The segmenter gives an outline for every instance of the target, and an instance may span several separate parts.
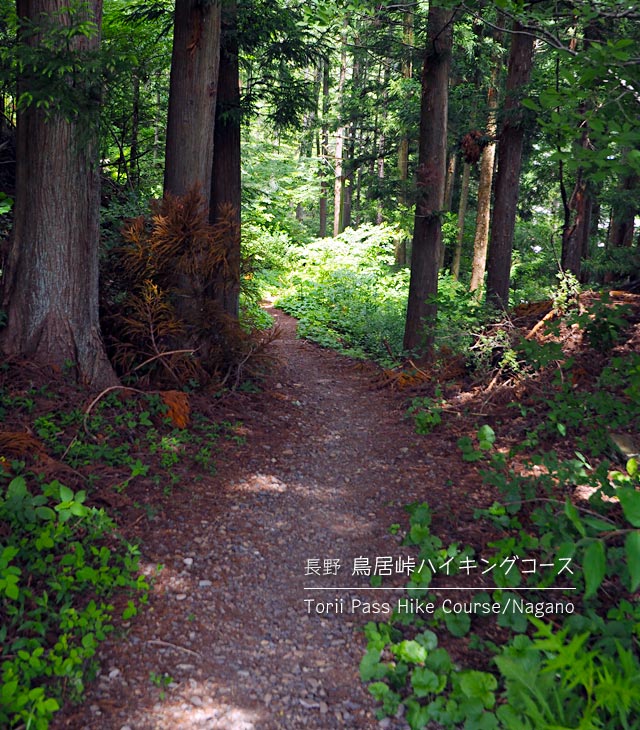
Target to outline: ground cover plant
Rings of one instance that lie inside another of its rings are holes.
[[[364,225],[355,230],[350,229],[333,239],[318,239],[302,248],[290,246],[288,266],[279,286],[276,302],[279,307],[299,320],[299,334],[327,347],[331,347],[352,357],[371,359],[386,365],[395,365],[403,356],[403,338],[409,275],[408,269],[395,265],[395,250],[404,234],[398,229],[386,225],[376,226]],[[472,342],[471,334],[483,318],[480,306],[461,284],[448,275],[443,273],[438,299],[439,307],[438,345],[453,350],[460,351]]]
[[[581,299],[581,309],[546,329],[539,340],[521,338],[509,369],[501,369],[502,400],[484,384],[479,396],[485,401],[498,400],[483,414],[494,425],[480,424],[476,432],[457,437],[457,448],[471,469],[478,469],[486,486],[485,505],[476,509],[475,518],[483,538],[469,545],[463,540],[447,544],[434,532],[429,504],[411,504],[403,545],[415,546],[417,569],[407,582],[407,595],[417,602],[434,603],[432,614],[396,610],[388,621],[367,625],[367,651],[360,665],[361,676],[380,705],[379,716],[395,715],[401,706],[410,727],[483,728],[638,728],[640,701],[633,688],[640,674],[638,590],[640,583],[640,475],[636,435],[640,427],[638,311],[619,300],[635,301],[622,293],[616,303],[606,294]],[[435,398],[414,398],[410,410],[418,433],[429,434],[434,428],[455,429],[455,407],[438,388]],[[437,594],[442,585],[476,590]],[[515,421],[507,415],[510,409],[520,413]],[[447,564],[446,579],[437,566]],[[514,375],[513,362],[521,367]]]
[[[0,391],[0,536],[0,635],[2,650],[0,657],[0,726],[44,729],[63,702],[79,702],[97,669],[96,653],[99,643],[133,617],[145,602],[151,584],[139,565],[140,551],[129,525],[152,520],[189,484],[214,473],[221,442],[236,443],[245,440],[238,424],[214,419],[190,407],[188,394],[176,391],[148,393],[118,388],[89,401],[61,375],[48,386],[35,386],[36,372],[18,374],[14,368],[4,367]]]

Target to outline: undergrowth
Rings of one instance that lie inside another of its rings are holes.
[[[354,230],[349,229],[334,239],[318,239],[301,249],[291,249],[289,271],[284,277],[276,304],[299,320],[298,331],[300,335],[353,357],[372,359],[386,366],[393,365],[403,357],[403,339],[409,276],[409,269],[394,266],[394,252],[400,232],[387,226],[367,225]],[[459,352],[472,341],[472,334],[484,316],[476,300],[466,292],[464,286],[448,275],[441,275],[438,298],[439,311],[437,345]]]
[[[0,488],[0,727],[45,729],[63,702],[80,702],[86,683],[95,677],[97,645],[135,615],[145,601],[149,586],[139,569],[139,548],[123,536],[114,518],[127,522],[154,519],[159,510],[169,505],[179,491],[215,472],[217,455],[223,441],[244,442],[239,424],[216,421],[191,408],[187,393],[175,391],[144,393],[118,389],[80,407],[63,406],[49,386],[17,388],[9,377],[0,391]],[[108,515],[103,504],[113,505]]]
[[[525,390],[529,381],[532,396],[514,404],[536,425],[521,442],[508,442],[498,429],[484,422],[475,432],[458,438],[461,459],[478,469],[484,484],[491,488],[496,498],[473,515],[488,536],[484,545],[446,544],[432,531],[432,514],[428,503],[410,505],[404,544],[415,551],[415,570],[410,574],[404,603],[398,602],[389,620],[366,625],[367,651],[360,665],[361,677],[380,706],[379,717],[396,715],[401,707],[412,730],[428,727],[503,729],[640,728],[640,697],[635,689],[640,675],[640,608],[636,599],[640,583],[640,469],[635,438],[640,429],[640,362],[638,354],[622,344],[631,313],[623,307],[613,308],[605,295],[588,310],[568,316],[569,333],[581,332],[586,350],[565,354],[557,336],[546,337],[541,343],[526,342],[515,358]],[[439,391],[434,399],[415,399],[409,411],[420,434],[447,424],[447,404]],[[482,659],[470,666],[457,662],[445,647],[451,634]],[[592,368],[595,354],[599,372],[584,373],[586,362]],[[446,584],[453,593],[437,593],[444,578]],[[543,448],[553,440],[556,449]]]

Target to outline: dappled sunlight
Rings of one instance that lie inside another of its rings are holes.
[[[165,727],[174,730],[194,730],[198,728],[206,728],[206,730],[255,730],[263,719],[263,714],[255,710],[240,707],[224,699],[210,696],[222,692],[212,682],[200,682],[190,679],[187,683],[170,687],[166,697],[151,708],[144,711],[143,717],[130,718],[134,726],[143,719],[147,723],[151,722],[154,727]]]

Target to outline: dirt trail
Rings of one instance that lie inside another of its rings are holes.
[[[102,650],[102,671],[82,707],[66,710],[56,721],[55,728],[106,730],[196,729],[257,730],[405,727],[401,719],[376,721],[373,702],[359,681],[358,668],[365,641],[359,627],[376,616],[349,612],[352,598],[365,602],[391,600],[392,595],[356,590],[345,593],[304,591],[305,586],[369,586],[367,577],[352,576],[353,558],[404,554],[397,537],[389,535],[387,526],[402,519],[402,505],[441,489],[447,474],[446,453],[437,461],[425,454],[429,441],[415,436],[403,415],[403,397],[372,389],[372,371],[295,337],[295,321],[278,312],[283,337],[274,344],[280,363],[266,392],[241,401],[236,414],[247,430],[247,444],[234,450],[237,458],[207,482],[187,484],[175,492],[175,508],[152,521],[142,546],[144,564],[151,573],[158,563],[163,565],[150,598],[150,607],[134,620],[126,637],[111,637]],[[326,560],[338,559],[342,566],[337,575],[305,576],[309,560],[318,560],[323,574]],[[304,599],[332,602],[341,597],[345,611],[319,614]]]

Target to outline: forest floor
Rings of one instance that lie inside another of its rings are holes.
[[[125,534],[140,541],[144,569],[154,577],[148,606],[135,617],[126,633],[111,637],[99,648],[101,670],[81,706],[68,705],[57,714],[52,727],[97,730],[208,729],[241,730],[405,728],[402,718],[376,720],[374,702],[359,679],[359,663],[365,650],[364,623],[389,617],[375,612],[374,602],[394,606],[402,591],[371,591],[368,577],[352,575],[354,558],[367,558],[373,567],[377,558],[407,556],[400,537],[388,529],[393,523],[407,524],[406,504],[427,499],[434,513],[433,532],[448,540],[459,539],[471,544],[484,542],[473,519],[473,509],[490,499],[455,447],[456,437],[474,425],[465,423],[441,433],[418,437],[406,414],[407,394],[379,387],[380,368],[354,361],[295,337],[295,319],[274,311],[282,335],[273,343],[277,363],[260,393],[231,395],[215,406],[219,419],[241,420],[245,445],[228,444],[217,457],[217,474],[202,481],[191,481],[187,472],[162,511],[149,519],[136,519]],[[386,586],[402,586],[407,576],[397,575],[384,581]],[[468,666],[474,659],[463,646]],[[351,588],[337,593],[335,586]]]

